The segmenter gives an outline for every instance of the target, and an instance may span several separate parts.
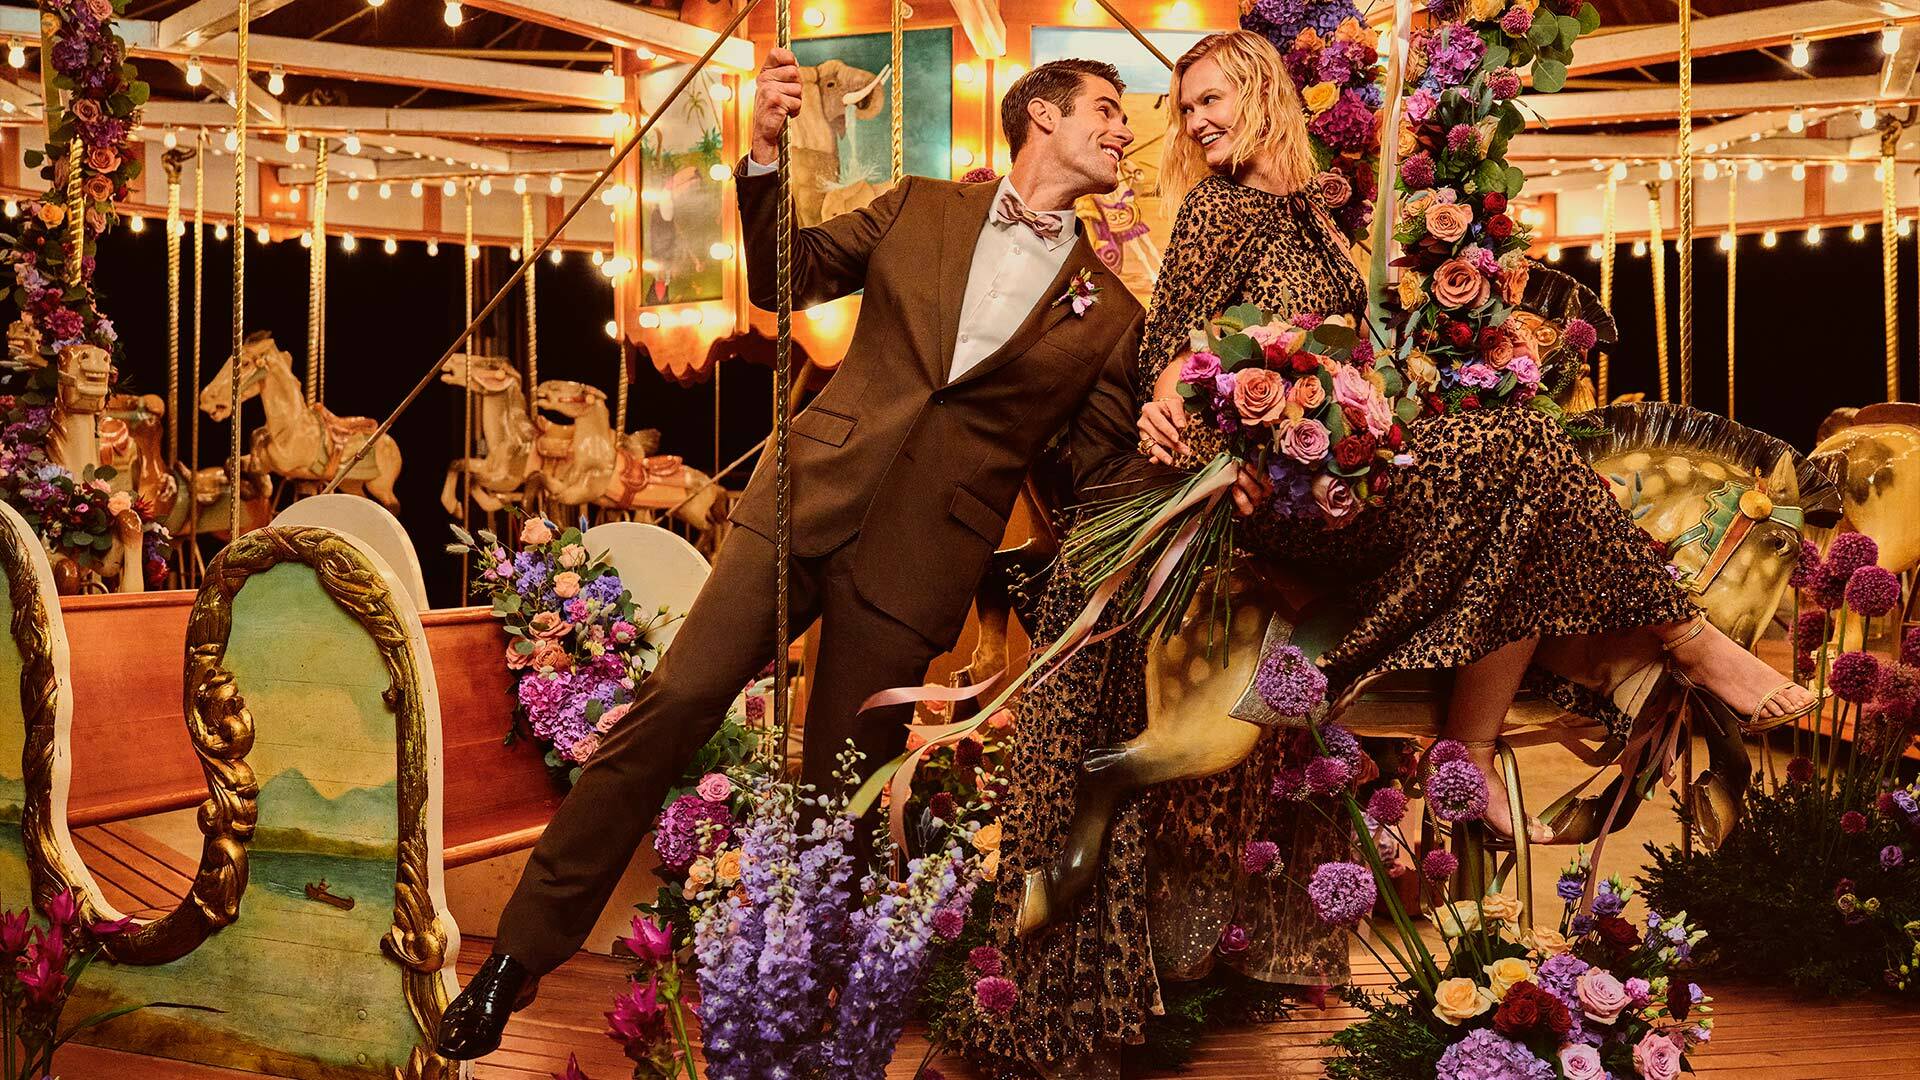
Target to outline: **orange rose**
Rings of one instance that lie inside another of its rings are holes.
[[[1473,309],[1490,298],[1491,287],[1486,277],[1464,259],[1454,258],[1443,263],[1435,270],[1429,283],[1430,294],[1443,306],[1458,309]]]
[[[513,642],[506,648],[506,662],[509,670],[521,670],[531,665],[532,661],[532,651],[522,652],[516,648],[518,642]]]
[[[111,147],[102,146],[94,148],[88,152],[86,160],[87,166],[100,173],[111,173],[121,164],[120,154]]]
[[[1289,392],[1289,402],[1304,412],[1319,408],[1325,402],[1325,390],[1317,375],[1295,380]]]
[[[1243,423],[1249,425],[1271,424],[1280,418],[1287,400],[1287,389],[1284,380],[1275,372],[1262,368],[1246,368],[1238,373],[1233,394],[1234,405]]]
[[[1425,222],[1428,235],[1447,243],[1457,242],[1465,235],[1473,220],[1473,212],[1469,206],[1458,203],[1434,203],[1425,210]]]
[[[94,202],[106,202],[111,200],[114,188],[111,180],[106,176],[97,174],[87,178],[83,185],[83,190],[87,199]]]
[[[1507,334],[1503,332],[1492,336],[1491,342],[1484,352],[1484,358],[1487,364],[1496,370],[1505,369],[1514,358],[1514,340]]]
[[[50,227],[56,227],[61,224],[65,216],[64,208],[56,203],[48,201],[42,201],[36,212],[43,225]]]
[[[1501,278],[1501,299],[1507,304],[1516,305],[1522,302],[1530,274],[1530,267],[1524,262],[1519,262],[1512,266],[1504,268]]]
[[[89,124],[97,122],[102,118],[103,112],[100,105],[95,99],[83,98],[74,99],[71,104],[71,108],[77,120]]]
[[[571,670],[571,659],[563,645],[553,639],[541,639],[536,642],[529,664],[537,669],[559,671]]]
[[[565,620],[559,613],[552,611],[542,611],[535,614],[530,621],[529,628],[538,639],[558,639],[572,631],[573,625]]]

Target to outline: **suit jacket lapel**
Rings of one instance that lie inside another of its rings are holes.
[[[1084,270],[1091,271],[1099,264],[1082,230],[1075,242],[1070,254],[1020,326],[1000,349],[987,357],[950,385],[959,385],[991,373],[1024,353],[1031,345],[1072,315],[1071,304],[1055,302],[1063,295],[1072,279]]]
[[[946,207],[937,262],[939,275],[938,300],[939,324],[938,354],[930,358],[932,383],[937,386],[945,382],[957,342],[958,327],[974,251],[990,210],[997,183],[979,183],[960,187]]]

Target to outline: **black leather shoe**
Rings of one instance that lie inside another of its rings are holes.
[[[436,1049],[441,1056],[455,1060],[469,1060],[487,1056],[499,1047],[505,1027],[511,1014],[525,1008],[536,998],[539,980],[517,961],[507,955],[496,953],[489,956],[463,991],[451,1002],[441,1018]]]

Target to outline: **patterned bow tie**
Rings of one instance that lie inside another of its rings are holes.
[[[1057,215],[1037,213],[1027,208],[1011,191],[1002,193],[989,219],[997,226],[1008,227],[1018,224],[1026,227],[1042,240],[1053,241],[1061,236],[1062,222]]]

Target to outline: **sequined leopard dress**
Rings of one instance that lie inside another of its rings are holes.
[[[1320,926],[1298,885],[1317,863],[1342,854],[1344,839],[1318,814],[1270,796],[1273,773],[1282,751],[1278,734],[1262,742],[1242,766],[1213,778],[1171,784],[1144,794],[1117,816],[1098,883],[1066,918],[1031,940],[1016,941],[1010,932],[1023,874],[1058,851],[1073,804],[1076,765],[1087,749],[1129,738],[1144,726],[1144,648],[1125,634],[1081,652],[1059,676],[1029,693],[1021,710],[993,933],[1021,997],[1011,1012],[975,1025],[977,1048],[1057,1076],[1117,1046],[1141,1041],[1144,1018],[1159,1007],[1159,979],[1195,977],[1220,962],[1263,980],[1306,985],[1339,983],[1346,975],[1345,938]],[[1399,471],[1389,500],[1337,530],[1257,512],[1236,535],[1248,553],[1350,589],[1366,615],[1325,660],[1334,690],[1381,671],[1455,668],[1523,637],[1597,633],[1682,620],[1694,611],[1631,521],[1553,421],[1529,408],[1505,407],[1421,420],[1408,433],[1413,463]],[[1137,386],[1143,399],[1196,327],[1237,303],[1289,314],[1359,312],[1365,307],[1364,286],[1331,222],[1307,193],[1278,196],[1214,177],[1200,183],[1181,206],[1161,269],[1141,349]],[[1058,634],[1082,602],[1081,584],[1057,574],[1043,600],[1036,640]],[[1536,670],[1528,682],[1570,708],[1618,725],[1626,720],[1584,689]],[[1249,878],[1240,856],[1252,839],[1276,843],[1285,874]],[[1249,932],[1245,950],[1219,948],[1229,924]]]

